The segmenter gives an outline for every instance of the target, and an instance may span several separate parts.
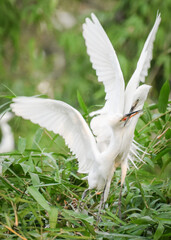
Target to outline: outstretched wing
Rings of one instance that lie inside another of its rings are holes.
[[[137,67],[130,80],[128,83],[128,84],[125,91],[125,106],[124,113],[128,113],[130,110],[132,102],[133,95],[141,80],[141,82],[145,82],[145,78],[148,74],[148,70],[150,66],[150,63],[152,59],[152,55],[153,45],[156,35],[161,19],[160,14],[157,14],[156,20],[152,29],[145,43],[138,62],[137,65]]]
[[[105,112],[116,113],[123,113],[124,99],[124,81],[123,76],[118,59],[117,58],[115,51],[110,41],[100,23],[95,15],[91,14],[92,19],[87,18],[85,23],[83,25],[83,35],[87,48],[87,52],[90,57],[90,59],[92,66],[96,71],[98,78],[98,82],[103,82],[106,94],[106,102],[103,110],[97,111],[97,113]],[[90,114],[94,116],[94,113]]]
[[[79,166],[79,172],[88,173],[94,161],[97,160],[96,154],[98,154],[95,140],[87,124],[79,112],[75,109],[69,105],[61,101],[32,97],[18,97],[13,99],[13,103],[11,105],[12,111],[17,115],[30,120],[34,123],[38,124],[42,127],[46,128],[47,130],[52,131],[56,134],[60,134],[64,138],[66,143],[71,150],[76,156],[78,158]]]

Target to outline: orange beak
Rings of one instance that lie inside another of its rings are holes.
[[[127,114],[123,115],[125,116],[119,121],[124,121],[125,122],[124,125],[125,126],[129,119],[141,112],[143,110],[136,110],[138,111],[131,112]]]

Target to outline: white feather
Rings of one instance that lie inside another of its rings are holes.
[[[152,59],[152,55],[153,45],[156,35],[161,19],[160,14],[157,14],[156,20],[152,29],[145,43],[139,59],[137,65],[136,69],[127,85],[125,92],[125,104],[124,113],[125,113],[129,112],[132,103],[133,95],[141,80],[144,84],[145,78],[147,76],[149,67],[150,67],[150,63]]]
[[[90,57],[90,61],[92,62],[92,66],[96,71],[97,76],[99,82],[103,82],[105,88],[106,96],[105,98],[106,102],[104,108],[99,111],[102,112],[106,112],[110,111],[112,113],[123,113],[124,95],[124,81],[123,76],[118,59],[117,58],[115,51],[110,41],[100,23],[94,14],[91,14],[92,19],[87,18],[86,21],[83,25],[83,34],[87,48],[87,52]],[[94,112],[90,114],[92,116],[98,113]]]
[[[10,126],[8,123],[8,121],[10,121],[13,116],[13,114],[9,112],[6,112],[5,115],[0,114],[0,126],[2,134],[2,136],[0,144],[0,153],[4,153],[9,152],[13,150],[14,150],[14,138],[11,127]]]
[[[18,97],[13,99],[13,103],[11,105],[12,110],[16,115],[21,116],[25,119],[29,119],[34,123],[36,123],[50,131],[52,131],[56,134],[60,134],[65,140],[68,146],[78,159],[79,165],[79,172],[88,173],[94,162],[96,158],[97,153],[96,148],[96,143],[94,138],[87,124],[79,112],[75,109],[69,105],[61,101],[32,97]]]

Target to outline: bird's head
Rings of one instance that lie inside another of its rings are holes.
[[[132,118],[133,118],[137,115],[141,113],[142,113],[143,110],[141,108],[140,110],[132,111],[127,114],[126,114],[120,119],[120,123],[123,123],[123,126],[126,126],[129,122],[131,119]]]
[[[114,116],[110,116],[109,119],[110,125],[113,129],[117,130],[115,129],[119,129],[125,127],[126,125],[129,126],[129,124],[135,116],[139,115],[142,111],[141,109],[139,110],[133,111],[123,115],[121,114],[115,114]]]
[[[110,125],[112,128],[116,130],[116,129],[120,129],[126,126],[126,125],[128,126],[129,124],[128,123],[133,120],[131,119],[134,118],[137,114],[141,112],[143,110],[136,110],[138,111],[134,111],[127,114],[121,115],[123,114],[115,114],[115,115],[110,117],[109,119]]]
[[[133,97],[132,105],[130,111],[133,110],[131,111],[135,111],[139,109],[142,109],[145,101],[147,97],[149,91],[151,87],[152,86],[146,85],[148,84],[144,84],[142,85],[137,88]]]
[[[143,111],[143,106],[146,99],[149,91],[151,87],[151,86],[144,84],[137,88],[133,97],[133,99],[131,107],[129,113],[126,113],[121,120],[121,122],[124,122],[124,126],[128,126],[131,121],[129,120],[133,117],[135,118],[132,118],[138,120],[138,119],[140,115]],[[136,124],[137,120],[136,122],[135,120],[135,126]],[[137,117],[134,117],[135,116]]]
[[[110,124],[112,128],[119,129],[125,127],[129,127],[130,125],[135,127],[138,119],[140,115],[143,111],[143,106],[148,94],[149,90],[151,87],[151,86],[144,84],[137,88],[134,94],[132,104],[129,111],[130,112],[124,113],[124,115],[117,113],[119,114],[115,114],[115,116],[111,116],[110,119]]]

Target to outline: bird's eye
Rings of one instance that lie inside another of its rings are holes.
[[[130,110],[131,113],[135,108],[137,105],[139,101],[139,98],[138,98],[133,105]]]

